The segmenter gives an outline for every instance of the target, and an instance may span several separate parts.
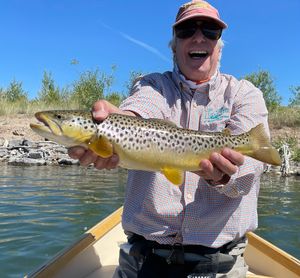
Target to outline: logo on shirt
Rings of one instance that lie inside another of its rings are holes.
[[[219,121],[223,121],[229,119],[229,109],[224,107],[222,107],[216,110],[212,109],[213,108],[208,108],[205,112],[204,119],[205,117],[205,122],[209,123],[213,123]]]

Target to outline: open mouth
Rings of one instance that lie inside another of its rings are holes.
[[[54,121],[46,115],[42,113],[38,112],[35,115],[36,119],[40,122],[44,124],[37,124],[31,123],[30,126],[32,129],[37,131],[38,130],[41,132],[52,133],[56,135],[61,135],[62,133],[61,127]]]
[[[194,59],[199,59],[206,58],[208,56],[208,52],[206,51],[191,51],[188,53],[191,58]]]

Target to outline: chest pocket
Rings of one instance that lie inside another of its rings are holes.
[[[215,109],[208,107],[204,110],[200,123],[200,127],[199,127],[201,131],[215,132],[219,132],[223,131],[230,116],[229,108],[223,107]]]

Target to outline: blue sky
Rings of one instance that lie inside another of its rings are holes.
[[[41,82],[44,70],[51,72],[54,79],[60,87],[68,85],[78,78],[81,72],[98,68],[101,72],[110,73],[112,65],[116,65],[115,80],[112,89],[123,93],[131,71],[141,71],[145,73],[157,71],[161,72],[172,69],[172,55],[168,45],[172,33],[171,27],[179,6],[187,1],[161,0],[144,1],[134,0],[25,0],[0,0],[0,87],[6,88],[12,80],[21,81],[30,98],[34,98],[41,87]],[[291,95],[289,87],[300,85],[300,19],[299,15],[300,7],[300,0],[253,0],[249,1],[233,0],[214,1],[209,1],[219,9],[222,18],[230,26],[223,34],[225,45],[221,65],[222,72],[234,75],[238,78],[261,69],[269,71],[273,77],[277,89],[283,100],[283,105],[287,104]],[[73,59],[80,62],[76,65],[70,64]]]

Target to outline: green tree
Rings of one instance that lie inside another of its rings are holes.
[[[4,100],[5,98],[5,91],[1,86],[0,88],[0,100]]]
[[[273,110],[278,107],[280,106],[281,101],[281,97],[279,96],[274,84],[273,78],[269,72],[265,70],[260,70],[260,71],[247,75],[243,78],[249,81],[263,92],[263,94],[267,107],[269,110]]]
[[[294,107],[300,107],[300,86],[292,86],[290,89],[293,94],[293,98],[292,96],[289,100],[289,106]]]
[[[120,94],[116,92],[112,92],[114,93],[111,93],[106,96],[106,100],[118,107],[121,103],[124,98],[125,97]]]
[[[78,103],[81,108],[90,109],[96,100],[104,98],[104,92],[108,90],[112,84],[113,80],[113,75],[107,75],[103,73],[100,73],[98,69],[92,71],[87,71],[82,73],[78,81],[73,84],[73,89],[72,98]]]
[[[54,79],[52,78],[52,74],[47,72],[48,71],[44,71],[42,82],[42,86],[39,92],[38,93],[38,100],[39,100],[46,103],[47,104],[56,104],[60,102],[61,102],[61,97],[59,87],[55,85]]]
[[[142,77],[144,74],[140,71],[132,71],[130,72],[129,81],[127,81],[125,86],[126,86],[127,91],[126,95],[129,95],[132,89],[132,88],[138,79]]]
[[[25,101],[27,101],[27,93],[23,90],[22,86],[22,82],[18,82],[15,80],[13,80],[10,84],[7,89],[3,91],[5,99],[10,102]]]

